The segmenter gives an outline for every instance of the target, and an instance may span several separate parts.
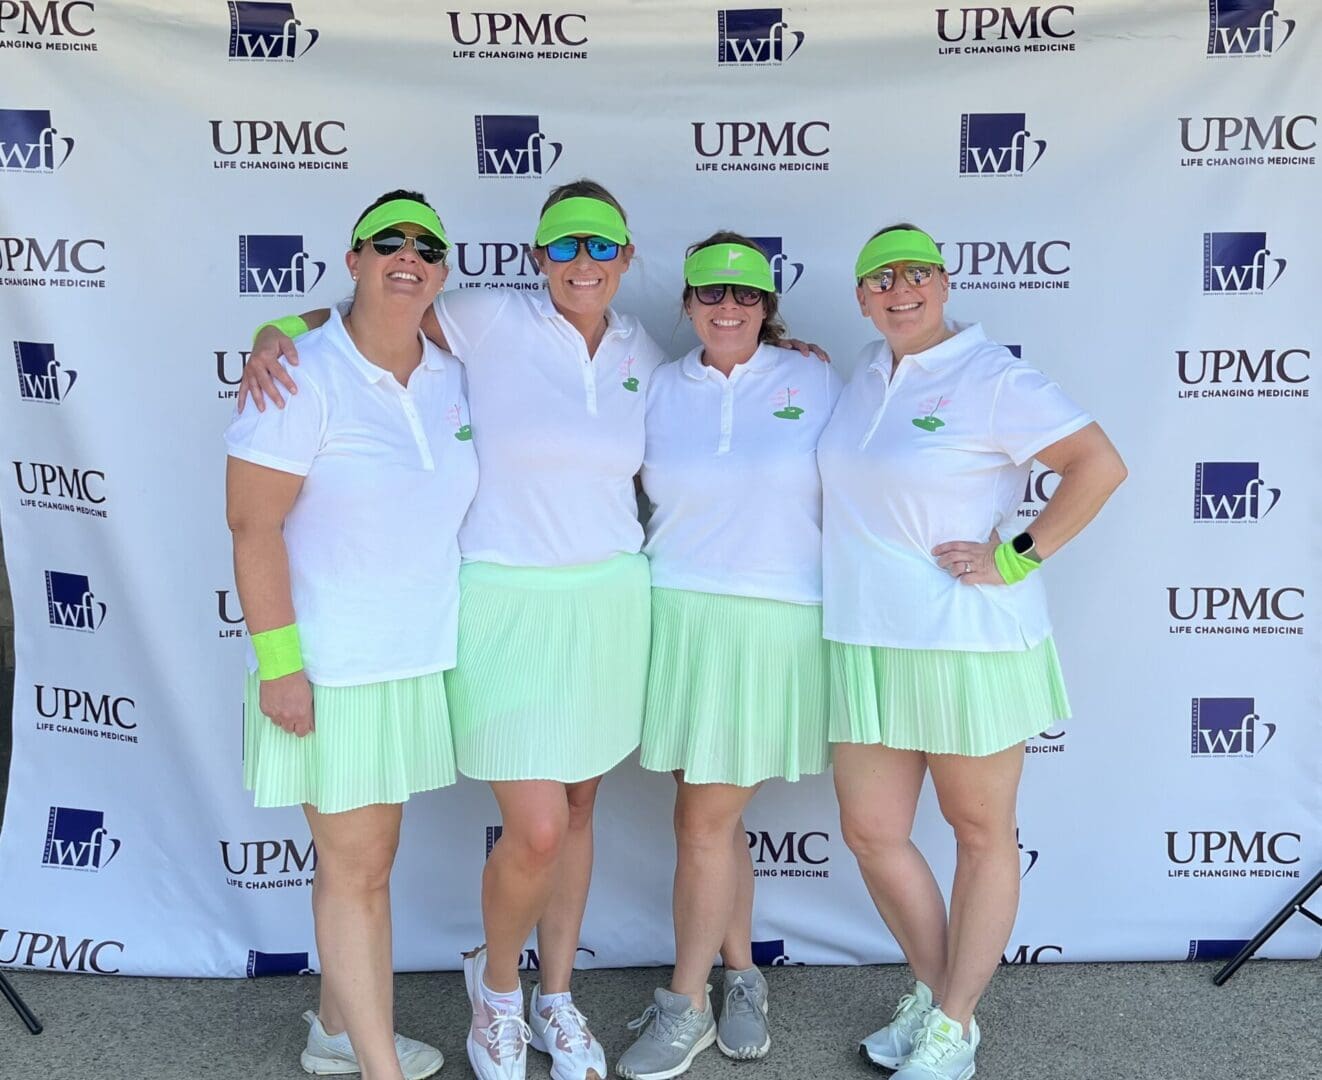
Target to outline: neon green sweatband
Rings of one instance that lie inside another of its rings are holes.
[[[285,626],[251,635],[251,642],[258,661],[259,677],[260,681],[269,681],[302,670],[303,664],[296,623]]]
[[[546,209],[539,222],[534,239],[536,246],[543,247],[555,240],[568,236],[599,236],[620,244],[628,244],[631,238],[620,210],[602,200],[588,197],[574,197],[559,201]]]
[[[774,293],[775,287],[770,264],[765,254],[758,249],[741,244],[725,243],[701,248],[687,257],[684,264],[684,281],[689,286],[700,286],[712,284],[737,284],[750,286],[765,292]]]
[[[254,332],[253,343],[256,344],[257,338],[265,327],[272,326],[292,339],[309,332],[309,327],[301,316],[291,315],[268,321],[258,326]]]
[[[1015,584],[1023,580],[1031,573],[1039,569],[1041,564],[1015,551],[1012,542],[1007,541],[1000,544],[994,551],[994,560],[997,568],[1006,584]]]
[[[384,229],[405,223],[417,225],[433,235],[448,248],[449,241],[439,216],[427,205],[411,199],[395,199],[376,207],[357,224],[352,233],[350,247],[354,247],[361,241],[374,235]]]
[[[865,244],[856,261],[855,278],[862,278],[880,267],[897,262],[912,262],[936,265],[945,268],[944,259],[932,238],[920,230],[895,229],[874,237]]]

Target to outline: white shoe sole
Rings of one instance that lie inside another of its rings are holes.
[[[716,1041],[718,1048],[723,1055],[733,1060],[755,1060],[763,1058],[768,1054],[771,1044],[771,1039],[769,1035],[763,1044],[756,1048],[742,1048],[737,1050],[727,1047],[721,1040],[718,1033]]]
[[[669,1080],[684,1073],[690,1068],[695,1057],[703,1050],[711,1046],[716,1040],[716,1029],[714,1024],[710,1030],[697,1041],[680,1064],[668,1070],[647,1073],[628,1070],[622,1070],[617,1062],[616,1071],[617,1075],[628,1080]]]
[[[530,1025],[531,1035],[529,1046],[536,1051],[546,1054],[551,1057],[552,1065],[550,1072],[552,1080],[606,1080],[607,1073],[600,1073],[594,1068],[589,1068],[582,1074],[568,1074],[557,1070],[555,1059],[541,1033]]]
[[[314,1075],[324,1076],[333,1075],[357,1075],[361,1070],[357,1063],[346,1061],[341,1058],[329,1058],[316,1056],[305,1050],[300,1055],[300,1063],[305,1072]],[[442,1056],[433,1067],[423,1072],[411,1073],[405,1070],[405,1075],[411,1080],[423,1080],[436,1074],[443,1067],[444,1061]]]
[[[878,1068],[882,1068],[894,1071],[902,1067],[907,1058],[898,1058],[876,1054],[864,1043],[860,1043],[858,1049],[860,1056],[872,1065]]]

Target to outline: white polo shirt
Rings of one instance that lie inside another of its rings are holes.
[[[653,586],[810,604],[821,603],[821,485],[816,462],[816,445],[843,385],[830,365],[792,350],[764,345],[746,362],[735,367],[729,377],[701,362],[702,346],[655,372],[647,401],[647,443],[642,479],[652,510],[643,551],[650,557]]]
[[[1041,572],[1015,585],[965,586],[939,567],[930,549],[946,541],[986,541],[995,528],[1006,541],[1021,530],[1015,522],[1034,454],[1092,422],[1054,382],[986,337],[980,325],[953,326],[955,336],[922,353],[906,356],[891,377],[892,353],[884,340],[868,346],[820,441],[818,455],[823,483],[824,637],[841,642],[898,648],[1017,652],[1034,646],[1051,633]]]
[[[589,357],[583,337],[556,311],[546,291],[468,289],[439,295],[434,308],[452,351],[465,363],[481,483],[459,537],[464,559],[516,566],[563,566],[598,562],[622,553],[638,553],[643,540],[633,479],[643,462],[645,397],[651,373],[665,357],[636,319],[607,310],[607,329],[594,357]]]
[[[299,339],[299,394],[286,397],[285,409],[247,409],[233,418],[224,436],[229,456],[304,477],[302,488],[284,523],[294,607],[308,679],[324,686],[358,685],[423,675],[455,666],[460,555],[457,533],[477,487],[478,470],[469,423],[462,365],[424,339],[422,360],[403,388],[391,374],[359,354],[336,310],[324,326]],[[249,647],[249,670],[257,668]]]

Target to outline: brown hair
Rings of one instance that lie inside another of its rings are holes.
[[[774,344],[783,339],[786,333],[786,328],[779,316],[778,307],[779,296],[775,291],[763,294],[763,322],[759,334],[759,343]],[[686,252],[686,257],[700,250],[719,244],[735,244],[742,245],[767,254],[759,245],[749,238],[733,231],[721,230],[690,246]],[[693,287],[685,284],[682,296],[682,302],[686,309],[694,291]]]

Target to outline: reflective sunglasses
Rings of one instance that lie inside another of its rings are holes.
[[[544,247],[551,262],[562,263],[572,262],[578,255],[581,247],[585,247],[590,258],[599,262],[614,260],[619,254],[620,244],[599,236],[580,237],[572,236],[565,236],[552,241]]]
[[[766,294],[761,290],[751,286],[734,284],[719,283],[693,287],[693,294],[701,304],[713,306],[723,302],[729,289],[735,301],[740,306],[750,307],[759,304]]]
[[[443,262],[448,250],[447,245],[437,237],[424,233],[410,238],[398,229],[386,228],[369,238],[374,251],[380,256],[390,256],[399,252],[411,241],[415,252],[422,261],[432,265]],[[361,248],[363,241],[360,241],[357,250]]]
[[[893,287],[896,281],[896,267],[888,266],[873,272],[863,278],[863,283],[872,293],[885,293]],[[936,267],[929,264],[909,264],[900,268],[899,273],[909,285],[915,288],[920,288],[928,283],[934,275]]]

